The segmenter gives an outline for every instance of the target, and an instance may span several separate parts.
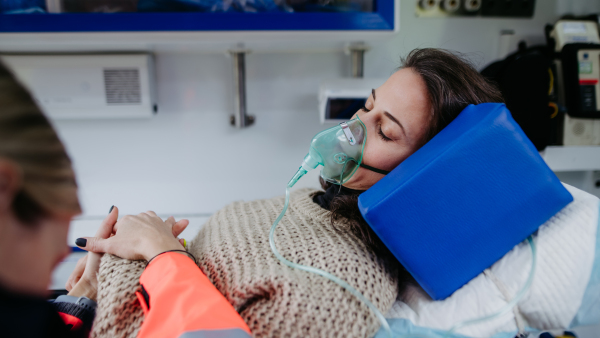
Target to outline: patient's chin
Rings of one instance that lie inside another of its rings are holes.
[[[343,186],[350,189],[359,190],[366,190],[369,188],[382,178],[383,178],[383,175],[375,173],[361,167],[360,166],[353,176],[347,182],[343,184]]]

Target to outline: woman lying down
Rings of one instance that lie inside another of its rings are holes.
[[[503,101],[501,93],[464,60],[446,51],[434,49],[417,49],[408,55],[400,68],[380,87],[373,90],[365,105],[356,114],[364,124],[368,134],[363,157],[363,164],[343,187],[321,181],[324,191],[305,189],[292,193],[290,207],[276,230],[275,242],[282,255],[290,261],[324,270],[346,281],[360,292],[384,314],[390,309],[403,285],[411,281],[409,276],[363,219],[357,205],[358,195],[383,177],[382,171],[391,171],[445,127],[469,104]],[[336,284],[319,276],[284,266],[273,256],[268,239],[270,227],[283,208],[284,197],[248,202],[236,202],[215,213],[188,245],[188,252],[195,257],[201,270],[241,316],[254,337],[372,337],[379,328],[379,321],[362,302]],[[92,337],[136,337],[144,320],[143,306],[152,306],[152,296],[145,300],[139,280],[147,262],[123,259],[112,255],[103,255],[98,276],[98,306],[92,333]],[[85,269],[81,263],[70,280],[77,280]],[[115,254],[120,251],[114,248],[104,250]],[[88,240],[87,249],[91,249],[93,240]]]

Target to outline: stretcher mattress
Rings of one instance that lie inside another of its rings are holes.
[[[577,326],[592,325],[600,323],[600,202],[597,197],[564,184],[575,200],[542,225],[534,237],[537,247],[537,266],[531,288],[519,302],[515,310],[489,322],[468,326],[458,330],[457,335],[446,337],[476,337],[513,338],[517,332],[518,319],[528,331],[572,328]],[[508,303],[524,285],[531,268],[531,252],[527,242],[519,244],[489,268],[444,300],[434,301],[417,285],[409,286],[400,296],[386,316],[396,337],[410,332],[424,334],[428,337],[444,337],[445,331],[460,322],[493,314]],[[386,334],[381,329],[375,338],[386,338]]]

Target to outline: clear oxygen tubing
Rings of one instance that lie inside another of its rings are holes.
[[[343,280],[336,276],[320,269],[291,262],[282,256],[277,249],[274,240],[274,234],[277,226],[285,214],[289,206],[290,193],[290,189],[307,171],[301,166],[294,176],[289,182],[286,188],[284,207],[279,215],[273,223],[269,233],[269,243],[272,251],[277,259],[285,265],[297,269],[308,272],[313,273],[326,278],[339,285],[363,302],[375,315],[389,338],[394,338],[390,327],[384,316],[372,303],[357,290]],[[527,238],[532,254],[532,266],[527,280],[524,286],[511,301],[494,314],[479,318],[465,321],[458,323],[444,333],[444,338],[450,337],[458,329],[466,326],[473,325],[498,318],[511,310],[521,299],[529,289],[532,283],[535,271],[537,261],[536,257],[537,249],[531,235]],[[426,335],[415,333],[403,334],[395,338],[432,338]],[[440,338],[437,333],[434,338]]]
[[[290,185],[286,189],[285,201],[283,210],[274,222],[270,230],[269,239],[270,246],[277,259],[289,267],[316,274],[326,278],[341,286],[360,300],[372,311],[373,311],[377,318],[388,334],[390,338],[392,338],[392,332],[383,314],[365,297],[357,290],[343,280],[334,275],[322,270],[313,267],[297,264],[290,261],[283,257],[277,250],[274,240],[274,235],[276,227],[286,212],[289,205]]]

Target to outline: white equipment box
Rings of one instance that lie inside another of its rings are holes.
[[[565,44],[574,43],[598,43],[598,25],[592,21],[577,21],[561,20],[556,23],[552,32],[551,33],[551,37],[555,39],[557,43],[556,47],[556,51],[559,52]]]
[[[105,54],[85,55],[2,55],[1,59],[30,91],[41,108],[52,119],[123,118],[150,118],[157,108],[154,98],[154,71],[152,54]]]
[[[387,79],[378,79],[348,78],[346,79],[340,79],[325,81],[321,83],[319,93],[319,108],[321,123],[330,122],[340,122],[349,120],[365,103],[372,91],[382,85]]]
[[[575,43],[590,43],[588,44],[600,43],[600,39],[597,23],[590,21],[575,21],[561,20],[556,23],[553,30],[550,35],[556,42],[555,51],[560,53],[565,45]],[[565,114],[563,130],[563,144],[567,146],[600,145],[600,119],[580,118],[573,117]],[[600,98],[600,86],[598,83],[598,68],[600,68],[600,62],[599,53],[593,50],[587,51],[581,50],[578,54],[578,75],[580,79],[579,85],[587,91],[591,90],[597,92],[594,96]],[[563,70],[564,66],[558,59],[555,63],[557,69],[560,86],[565,86]],[[565,88],[559,88],[559,103],[565,106]],[[582,97],[582,102],[592,102],[592,100],[584,100],[586,95],[593,94],[584,91]],[[600,99],[597,107],[600,111]]]

